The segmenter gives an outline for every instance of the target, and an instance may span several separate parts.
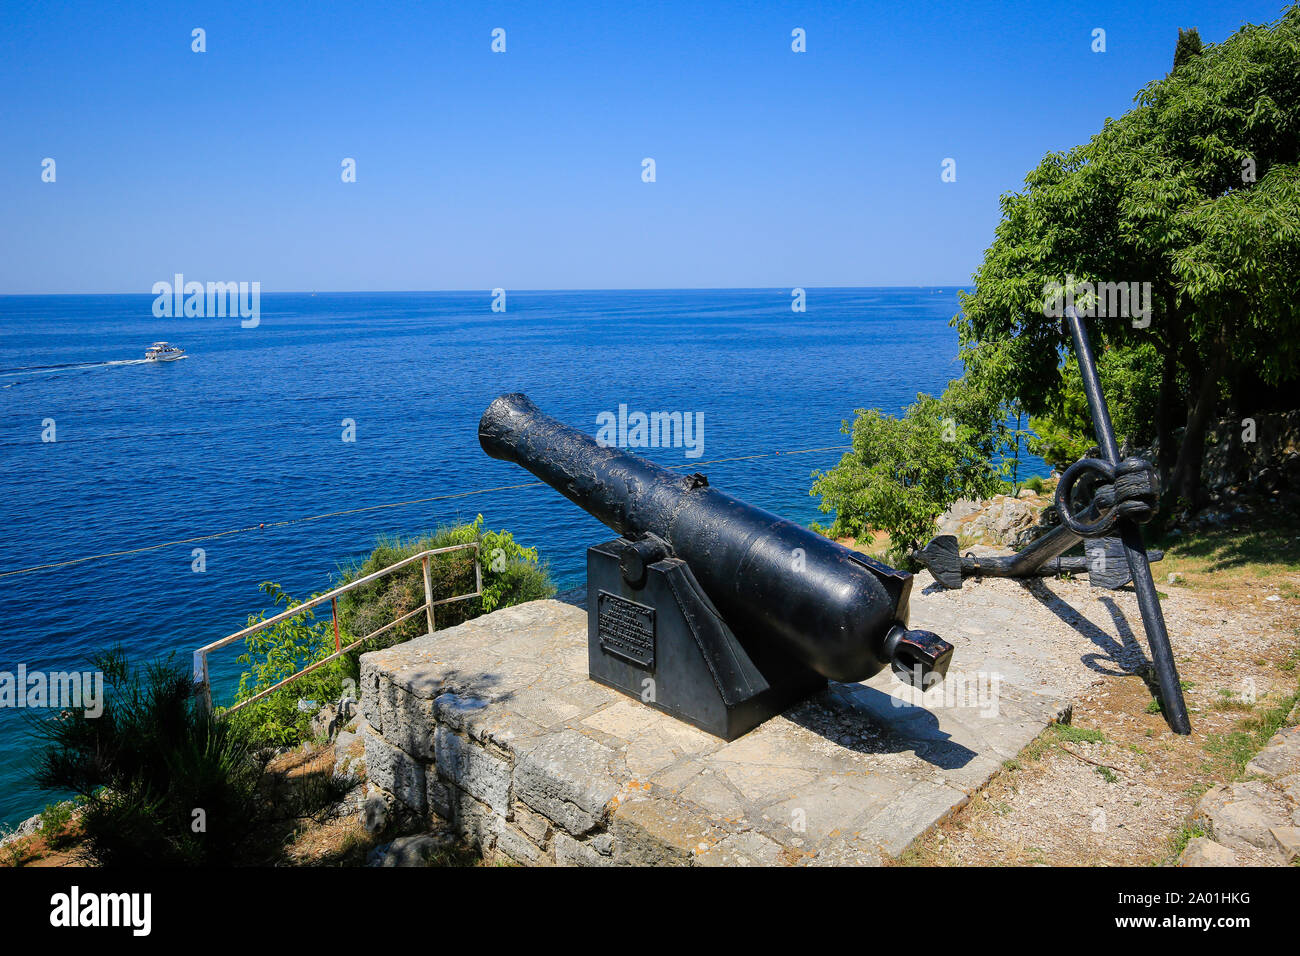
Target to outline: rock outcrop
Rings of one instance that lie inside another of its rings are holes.
[[[954,534],[963,545],[978,544],[1020,549],[1047,531],[1058,522],[1051,495],[1047,493],[1036,493],[1024,488],[1018,496],[998,495],[986,501],[960,500],[938,519],[936,534]]]
[[[1246,780],[1217,785],[1204,795],[1198,805],[1195,820],[1205,834],[1190,841],[1181,858],[1182,866],[1283,865],[1300,862],[1300,726],[1293,726],[1279,731],[1245,768]]]

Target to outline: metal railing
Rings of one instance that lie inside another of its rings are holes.
[[[196,650],[193,655],[194,682],[201,706],[209,713],[213,710],[208,665],[209,654],[232,643],[242,640],[263,629],[293,618],[313,607],[329,601],[332,609],[335,652],[223,711],[222,716],[228,715],[269,695],[275,691],[354,650],[362,644],[409,620],[424,610],[429,634],[435,630],[433,607],[482,595],[482,575],[478,542],[452,546],[424,551],[297,605],[289,609]],[[422,566],[425,603],[345,647],[341,646],[338,622],[338,598],[350,591],[375,581],[419,560]],[[473,592],[433,601],[430,570],[430,560],[433,556],[466,549],[474,549],[475,588]]]

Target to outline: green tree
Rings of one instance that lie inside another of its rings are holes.
[[[1199,55],[1204,47],[1197,28],[1192,28],[1185,30],[1179,27],[1177,44],[1175,52],[1173,67],[1175,69]]]
[[[1161,369],[1160,358],[1153,343],[1146,342],[1129,349],[1111,348],[1097,356],[1098,372],[1111,414],[1118,442],[1136,448],[1149,444],[1153,438]],[[1046,413],[1030,418],[1029,450],[1057,468],[1063,469],[1085,455],[1095,443],[1092,421],[1077,360],[1072,354],[1065,362],[1062,371],[1062,388]]]
[[[1274,25],[1247,25],[1228,39],[1189,55],[1195,41],[1185,40],[1176,70],[1140,91],[1133,111],[1107,123],[1089,142],[1064,153],[1051,153],[1027,176],[1025,190],[1002,197],[1002,219],[956,322],[969,375],[1007,407],[1016,405],[1041,418],[1061,415],[1069,382],[1061,367],[1067,337],[1043,300],[1054,282],[1077,294],[1098,351],[1153,346],[1160,359],[1153,425],[1160,447],[1158,465],[1168,494],[1198,504],[1205,432],[1215,413],[1227,407],[1244,414],[1265,401],[1279,401],[1293,385],[1300,360],[1300,308],[1290,286],[1300,269],[1300,7],[1292,5]],[[1097,294],[1103,283],[1150,284],[1149,324],[1106,307]]]
[[[998,463],[1010,449],[1015,432],[1004,424],[988,427],[997,410],[988,397],[957,379],[937,398],[921,393],[900,419],[874,409],[857,411],[856,421],[843,423],[842,430],[852,436],[852,447],[830,471],[813,473],[815,481],[810,493],[821,498],[820,510],[836,514],[830,534],[861,537],[873,529],[885,530],[891,537],[890,559],[902,562],[909,548],[932,533],[936,517],[961,497],[984,497],[1000,490],[1007,466]]]

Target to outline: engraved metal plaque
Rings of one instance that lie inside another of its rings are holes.
[[[626,599],[602,590],[598,598],[598,635],[601,648],[612,655],[648,670],[653,670],[655,665],[655,612],[653,608]]]

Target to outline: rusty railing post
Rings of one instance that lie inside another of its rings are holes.
[[[426,615],[428,633],[432,634],[435,628],[429,556],[425,556],[422,560],[423,581],[424,587]]]

